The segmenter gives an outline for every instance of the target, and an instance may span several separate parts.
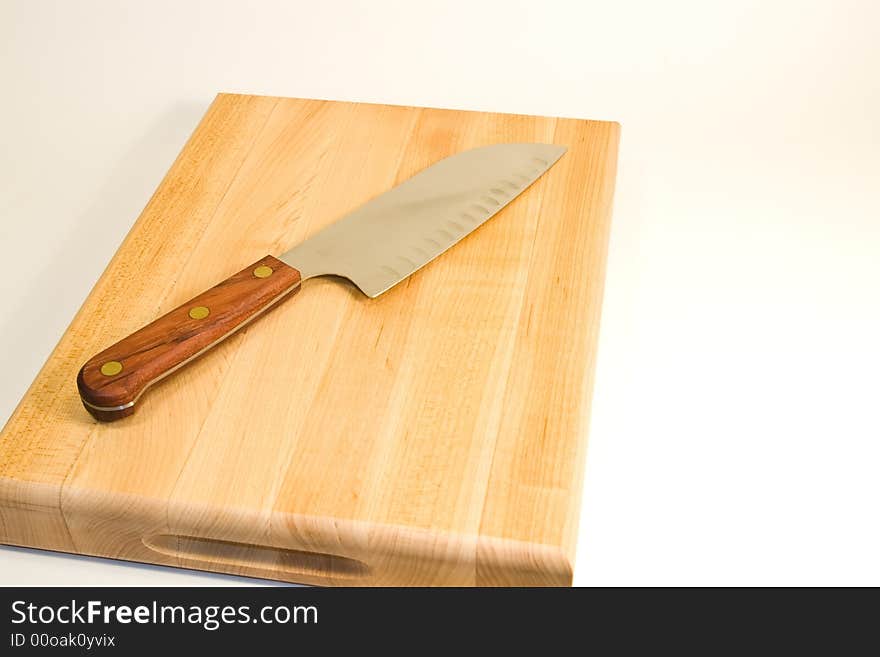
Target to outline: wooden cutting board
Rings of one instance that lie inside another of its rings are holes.
[[[530,116],[225,94],[217,97],[0,435],[0,543],[323,585],[567,585],[571,582],[619,132],[616,123]],[[442,158],[487,143],[534,141],[564,144],[570,149],[552,169],[487,224],[391,291],[371,301],[343,280],[310,279],[298,295],[147,392],[133,416],[111,424],[99,424],[82,408],[74,381],[79,368],[90,356],[268,253],[279,254],[359,205]]]

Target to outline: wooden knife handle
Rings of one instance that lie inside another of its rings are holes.
[[[112,421],[132,414],[139,398],[149,386],[195,358],[257,317],[283,299],[293,296],[300,289],[301,273],[271,256],[266,256],[243,270],[142,328],[93,357],[81,369],[77,378],[79,393],[85,407],[99,421]]]

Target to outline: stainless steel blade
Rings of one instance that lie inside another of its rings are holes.
[[[328,274],[347,278],[369,297],[378,296],[451,247],[498,212],[550,168],[567,150],[565,146],[531,143],[493,145],[470,150],[445,158],[363,205],[284,254],[279,259],[301,271],[303,279]]]

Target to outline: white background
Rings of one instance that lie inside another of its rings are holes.
[[[0,422],[8,417],[217,91],[353,100],[617,120],[622,124],[620,161],[575,581],[579,585],[681,584],[880,584],[880,483],[880,2],[817,2],[620,2],[478,2],[60,2],[0,1]],[[243,583],[247,580],[0,547],[0,584],[130,584]]]

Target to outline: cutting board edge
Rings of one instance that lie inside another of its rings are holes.
[[[375,107],[414,110],[425,110],[439,112],[451,112],[475,115],[490,114],[497,116],[513,118],[534,118],[565,121],[575,121],[590,124],[602,124],[614,127],[618,135],[621,129],[621,124],[618,120],[604,119],[588,119],[576,116],[553,115],[547,114],[531,114],[523,112],[508,112],[485,109],[480,109],[436,106],[426,105],[415,105],[358,100],[325,98],[309,98],[314,101]],[[212,103],[220,99],[253,98],[255,95],[221,91],[216,94]],[[283,101],[292,99],[291,97],[270,95],[258,95],[259,98]]]
[[[180,506],[192,514],[192,505],[167,505],[166,500],[120,495],[109,500],[101,489],[79,490],[39,482],[0,478],[0,544],[120,560],[327,586],[437,586],[570,586],[573,564],[563,547],[483,535],[467,535],[450,530],[281,512],[261,513],[248,508],[207,507],[198,510],[203,527],[168,527],[167,518],[181,515]],[[306,572],[265,566],[267,555],[281,562],[317,555],[331,562],[326,573]],[[197,539],[200,550],[196,555],[155,548],[157,536],[182,541]],[[73,544],[70,533],[88,531],[93,538],[92,546],[103,542],[107,548],[84,550]],[[12,526],[24,529],[41,521],[54,525],[53,532],[15,533],[6,529]],[[255,554],[255,559],[242,558],[231,560],[221,555],[231,547]],[[267,525],[267,540],[257,542],[253,536],[253,528]],[[350,564],[359,564],[362,568],[349,577]],[[230,516],[237,517],[240,522],[230,525]]]

